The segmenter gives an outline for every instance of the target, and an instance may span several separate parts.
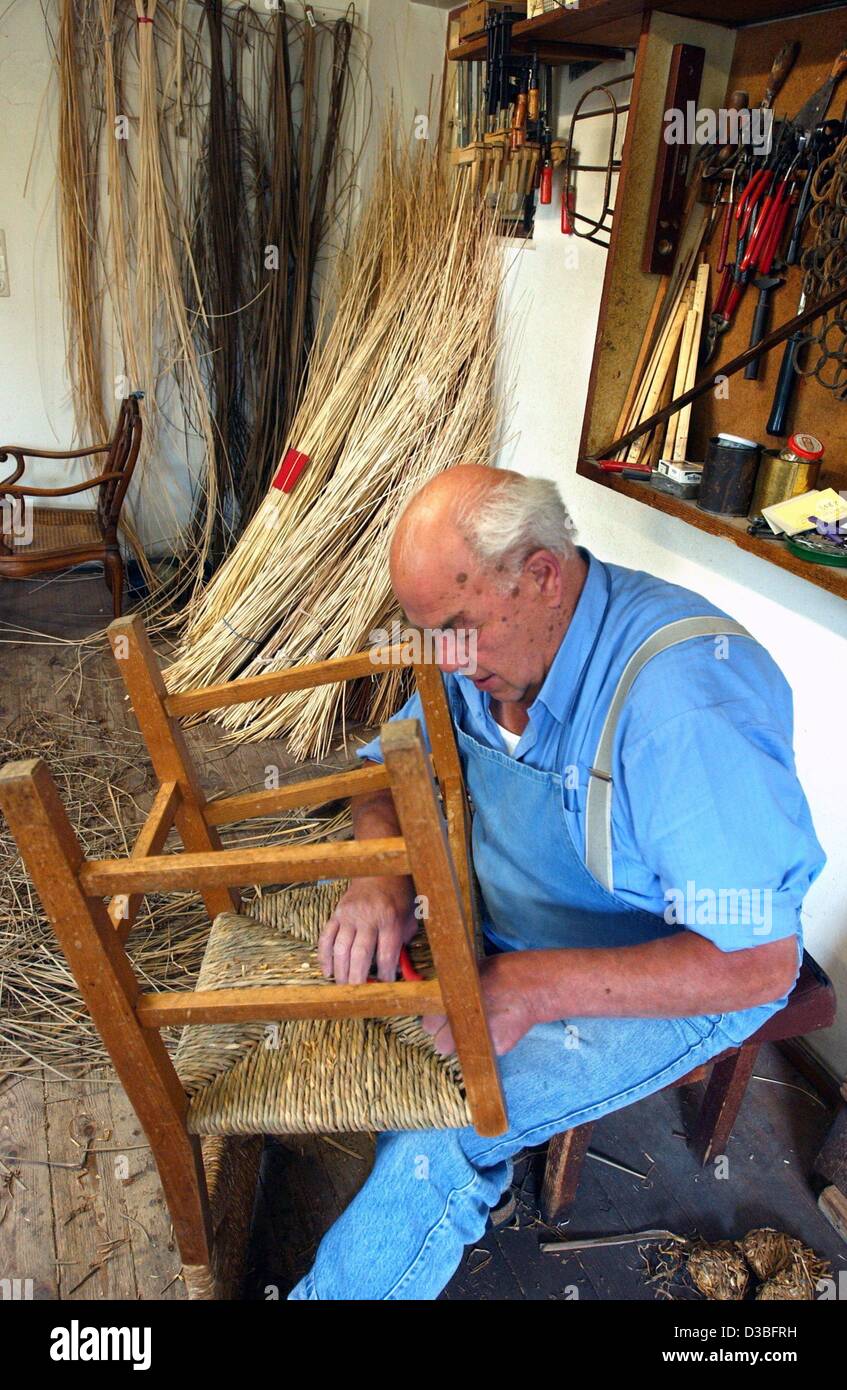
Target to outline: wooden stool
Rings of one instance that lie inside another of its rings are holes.
[[[800,973],[786,1006],[768,1019],[762,1027],[739,1047],[727,1049],[710,1061],[672,1083],[669,1089],[705,1080],[711,1074],[689,1142],[703,1165],[716,1155],[724,1153],[762,1043],[789,1040],[832,1025],[836,1012],[835,992],[830,980],[809,954],[805,951]],[[558,1222],[575,1197],[594,1125],[587,1123],[557,1135],[549,1143],[540,1205],[543,1219],[553,1226]]]
[[[467,836],[467,802],[444,689],[438,668],[421,663],[413,669],[423,704],[444,816],[440,808],[429,760],[416,720],[394,721],[381,729],[385,766],[372,765],[272,790],[206,801],[178,722],[180,716],[329,683],[371,676],[376,668],[373,651],[171,695],[138,617],[117,620],[109,629],[110,640],[160,784],[129,858],[86,861],[47,767],[40,759],[8,764],[0,772],[0,802],[89,1012],[149,1141],[168,1203],[190,1293],[196,1297],[219,1297],[230,1271],[221,1271],[214,1233],[233,1198],[220,1188],[238,1168],[217,1147],[212,1172],[199,1138],[265,1133],[250,1126],[252,1096],[236,1113],[227,1109],[233,1128],[192,1124],[192,1104],[158,1031],[177,1025],[263,1025],[298,1020],[411,1019],[440,1012],[449,1018],[461,1069],[462,1104],[480,1135],[496,1136],[508,1128],[500,1077],[481,997]],[[217,972],[235,932],[236,953],[250,951],[250,930],[263,928],[240,915],[236,885],[304,884],[375,874],[411,875],[425,910],[426,939],[436,974],[393,983],[342,986],[306,975],[307,983],[222,982]],[[194,991],[143,992],[124,947],[144,893],[198,890],[213,921],[214,957]],[[217,827],[390,787],[403,834],[398,837],[304,845],[222,849]],[[407,650],[395,647],[380,654],[380,665],[411,665]],[[185,853],[161,854],[172,824],[178,829]],[[426,1124],[426,1118],[412,1115],[406,1128]],[[355,1039],[345,1055],[356,1058]],[[255,1173],[255,1152],[247,1166]]]

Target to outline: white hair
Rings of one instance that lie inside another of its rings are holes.
[[[502,481],[481,495],[475,488],[462,500],[457,508],[456,521],[471,548],[486,567],[505,568],[512,572],[520,568],[529,554],[536,550],[547,549],[567,562],[575,552],[573,523],[555,484],[551,481],[504,470]]]

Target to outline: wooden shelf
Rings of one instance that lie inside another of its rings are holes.
[[[639,503],[651,507],[721,539],[727,540],[770,564],[775,565],[842,598],[847,600],[847,570],[806,562],[795,556],[778,540],[762,540],[747,534],[747,518],[725,516],[703,511],[693,502],[685,501],[655,490],[646,482],[636,482],[606,473],[584,460],[577,469],[581,475],[627,496]]]
[[[513,29],[513,38],[531,45],[533,41],[550,40],[606,43],[628,47],[637,46],[644,15],[654,10],[732,27],[784,18],[803,12],[804,16],[814,11],[832,8],[832,0],[821,0],[807,5],[800,0],[581,0],[579,9],[552,11],[529,20],[517,21]]]
[[[541,42],[522,39],[517,33],[517,24],[513,31],[512,48],[515,53],[535,54],[542,63],[555,66],[575,62],[594,62],[617,61],[626,57],[626,47],[594,43],[577,43],[566,40],[561,41],[547,40]],[[448,48],[448,60],[453,61],[477,61],[486,59],[487,41],[485,35]]]

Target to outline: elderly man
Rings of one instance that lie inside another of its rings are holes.
[[[793,764],[791,691],[769,655],[738,625],[698,595],[645,574],[602,562],[573,544],[570,520],[553,484],[468,464],[442,473],[412,498],[393,536],[390,565],[393,589],[411,625],[465,636],[463,665],[443,663],[448,697],[473,814],[472,847],[486,941],[482,988],[508,1109],[509,1131],[492,1139],[467,1129],[381,1134],[369,1180],[319,1246],[314,1267],[291,1294],[298,1299],[430,1299],[443,1289],[511,1180],[512,1159],[521,1149],[647,1096],[751,1033],[787,1001],[801,958],[800,906],[825,862]],[[417,931],[412,881],[388,877],[354,880],[321,935],[321,964],[338,982],[364,983],[374,962],[381,980],[394,980],[400,948]],[[390,792],[353,803],[357,839],[399,834]],[[423,1020],[440,1053],[454,1048],[445,1019]],[[416,695],[396,717],[422,716]],[[360,751],[365,758],[380,760],[378,739]]]

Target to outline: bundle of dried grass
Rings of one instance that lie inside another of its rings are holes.
[[[686,1270],[695,1287],[709,1299],[724,1301],[736,1301],[744,1298],[750,1282],[750,1274],[743,1255],[736,1242],[725,1240],[712,1244],[700,1243],[688,1255]]]
[[[290,493],[272,488],[226,565],[218,572],[192,616],[169,678],[172,689],[318,660],[369,645],[374,628],[384,627],[395,612],[388,574],[388,549],[393,525],[406,502],[430,476],[460,462],[490,463],[496,419],[492,385],[497,339],[495,316],[502,269],[493,245],[494,221],[460,184],[450,191],[435,151],[420,141],[414,154],[398,149],[387,135],[385,155],[338,286],[335,317],[311,363],[309,381],[288,440],[289,448],[309,457],[309,464]],[[220,720],[237,738],[287,734],[297,757],[326,751],[339,713],[378,721],[392,711],[398,695],[397,673],[371,678],[364,690],[329,686],[223,712]]]
[[[109,1061],[24,868],[5,819],[0,816],[0,1075],[46,1070],[67,1078]],[[115,730],[101,721],[53,714],[48,718],[34,715],[0,740],[0,761],[41,756],[48,762],[75,830],[89,856],[106,858],[127,854],[144,819],[154,786],[141,736],[133,726]],[[191,988],[198,973],[210,931],[203,904],[191,892],[148,896],[126,945],[137,976],[146,989]],[[268,844],[295,840],[305,842],[345,833],[350,825],[347,811],[332,815],[290,815],[251,821],[248,828],[229,827],[223,834],[225,844]],[[179,1029],[165,1039],[169,1047],[176,1047]],[[166,848],[179,848],[174,837]]]
[[[45,10],[48,26],[58,10],[54,43],[60,96],[58,193],[69,370],[78,434],[97,443],[108,437],[117,395],[144,390],[142,455],[124,512],[124,529],[152,590],[159,582],[135,535],[179,560],[148,608],[147,622],[171,621],[264,495],[299,389],[313,326],[312,291],[317,254],[332,229],[344,236],[354,181],[362,130],[341,128],[349,82],[355,8],[335,23],[309,22],[276,5],[265,15],[244,6],[234,12],[218,1],[52,0]],[[259,388],[250,391],[245,381],[259,362]],[[279,263],[266,262],[270,242],[278,245]]]

